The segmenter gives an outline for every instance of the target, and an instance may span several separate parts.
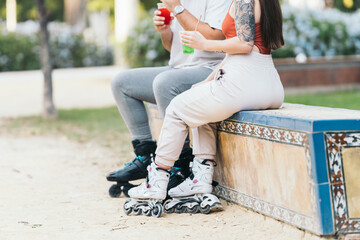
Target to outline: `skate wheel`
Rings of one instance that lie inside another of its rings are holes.
[[[194,214],[198,212],[200,207],[198,206],[200,205],[195,205],[195,206],[191,208],[187,208],[187,212],[191,214]]]
[[[132,207],[126,207],[127,203],[131,200],[127,200],[124,204],[123,207],[123,209],[126,215],[129,215],[132,211]]]
[[[134,215],[136,215],[137,216],[142,214],[142,209],[138,208],[134,208],[133,211]]]
[[[174,213],[175,209],[174,208],[170,208],[168,209],[164,208],[164,212],[167,214],[169,214]]]
[[[164,208],[164,212],[167,214],[169,214],[174,213],[175,209],[173,208],[169,208],[168,210],[165,206]]]
[[[151,210],[149,209],[150,210],[146,210],[141,213],[145,216],[151,216],[152,214]]]
[[[160,203],[156,203],[156,204],[152,211],[151,212],[152,216],[158,218],[161,216],[162,212],[162,204]]]
[[[112,198],[116,198],[120,197],[122,191],[120,186],[116,184],[112,185],[109,189],[109,194]]]
[[[184,213],[186,211],[186,207],[184,206],[179,207],[181,206],[175,208],[175,212],[179,214]]]
[[[200,208],[200,212],[204,214],[208,214],[211,210],[210,206],[208,204],[207,206],[203,208],[201,206]]]
[[[166,214],[169,214],[174,213],[175,209],[173,208],[168,208],[168,204],[172,201],[170,198],[168,201],[167,199],[163,205],[163,209]]]

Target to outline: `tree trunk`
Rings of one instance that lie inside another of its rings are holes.
[[[325,7],[328,8],[333,8],[334,6],[334,1],[332,0],[325,0]]]
[[[86,10],[87,0],[65,0],[65,18],[67,23],[72,26],[76,26],[80,29],[78,30],[83,30],[86,26]]]
[[[43,107],[43,117],[46,119],[56,119],[58,115],[57,116],[57,111],[54,105],[53,100],[52,72],[52,64],[50,55],[49,36],[47,26],[47,22],[48,14],[45,5],[45,0],[36,0],[38,12],[38,16],[40,24],[40,35],[41,57],[42,69],[44,77]]]

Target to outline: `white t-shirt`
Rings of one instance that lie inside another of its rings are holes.
[[[171,28],[173,33],[173,37],[169,65],[172,67],[177,68],[181,68],[197,66],[201,66],[210,68],[214,68],[222,61],[226,54],[221,53],[199,50],[195,49],[193,54],[183,54],[182,45],[179,34],[179,32],[184,30],[175,17],[171,24]],[[207,23],[213,28],[221,30],[222,23],[229,9],[232,0],[180,0],[183,7],[193,15],[197,19],[202,15],[201,21]]]

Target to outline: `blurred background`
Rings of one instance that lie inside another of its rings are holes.
[[[158,0],[44,0],[47,10],[51,64],[54,69],[54,103],[60,109],[112,107],[114,116],[118,116],[110,89],[110,81],[120,70],[136,67],[146,67],[166,65],[169,58],[168,52],[162,47],[160,37],[153,27],[152,18]],[[354,109],[360,109],[360,0],[281,0],[284,20],[284,35],[286,43],[284,47],[272,53],[286,92],[286,102]],[[22,0],[0,0],[0,117],[14,117],[39,115],[42,111],[42,85],[40,47],[40,31],[36,1]],[[61,109],[60,120],[63,113]]]
[[[52,1],[45,1],[49,17],[49,24],[51,52],[54,68],[64,68],[121,64],[126,64],[130,67],[155,66],[167,64],[168,54],[162,47],[159,37],[152,25],[152,14],[158,0],[66,0]],[[273,53],[275,58],[293,58],[299,63],[304,63],[309,58],[335,58],[339,56],[348,56],[360,54],[360,0],[282,0],[284,20],[284,32],[286,43],[285,47]],[[38,23],[35,1],[21,0],[0,0],[0,71],[8,71],[40,69],[39,54]]]

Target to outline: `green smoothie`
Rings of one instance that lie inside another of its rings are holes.
[[[183,49],[183,53],[186,54],[193,54],[194,52],[194,48],[184,45],[182,45]]]

